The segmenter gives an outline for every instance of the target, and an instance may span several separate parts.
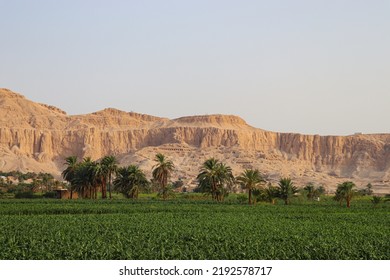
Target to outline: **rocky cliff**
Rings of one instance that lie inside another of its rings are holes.
[[[96,159],[109,154],[117,155],[123,162],[134,160],[149,167],[154,152],[161,150],[172,155],[180,166],[177,172],[185,177],[193,176],[204,159],[210,156],[215,156],[229,162],[237,173],[247,167],[259,168],[270,178],[281,176],[291,176],[301,181],[315,181],[326,184],[334,184],[339,180],[351,178],[362,183],[374,182],[386,189],[390,176],[390,134],[341,136],[304,135],[289,133],[275,133],[251,127],[238,116],[214,115],[184,117],[173,120],[129,112],[125,112],[114,109],[106,109],[92,114],[71,116],[56,107],[31,102],[21,95],[6,89],[0,89],[0,169],[5,171],[13,169],[52,172],[58,175],[62,169],[64,158],[70,155],[76,155],[81,158],[88,156]]]

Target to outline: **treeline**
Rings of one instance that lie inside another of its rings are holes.
[[[175,167],[172,161],[167,159],[163,154],[159,153],[154,158],[155,164],[152,171],[152,179],[148,180],[145,174],[138,166],[134,165],[119,167],[117,159],[113,156],[107,156],[98,161],[93,161],[89,158],[85,158],[80,161],[74,156],[66,158],[66,168],[62,174],[64,179],[69,182],[71,194],[76,191],[83,198],[97,199],[100,191],[102,199],[111,198],[112,191],[121,193],[127,198],[137,199],[140,192],[156,192],[164,200],[173,195],[173,189],[184,184],[180,181],[172,182],[170,179]],[[298,190],[290,178],[281,178],[276,186],[265,180],[264,176],[256,169],[246,169],[239,175],[235,177],[230,166],[214,158],[209,158],[202,165],[196,178],[197,186],[193,191],[210,195],[212,200],[222,202],[229,193],[236,192],[238,187],[248,193],[248,204],[253,204],[259,201],[266,201],[274,204],[277,199],[282,199],[286,205],[290,204],[292,198],[299,192],[304,195],[310,200],[319,200],[321,195],[325,193],[324,187],[315,185],[311,183]],[[358,195],[372,195],[372,187],[369,183],[366,189],[357,191],[354,182],[344,182],[338,186],[334,199],[342,204],[344,201],[349,208],[352,198]],[[381,199],[376,198],[372,201],[379,203]]]
[[[36,193],[41,193],[45,197],[55,197],[55,193],[51,191],[60,187],[65,187],[66,185],[62,182],[55,180],[52,174],[40,172],[40,173],[31,172],[23,173],[19,171],[15,171],[7,172],[0,171],[0,197],[32,198],[39,197]]]
[[[6,172],[0,171],[0,177],[12,177],[16,179],[20,182],[22,182],[30,179],[34,179],[41,180],[45,182],[49,182],[50,180],[54,180],[54,176],[49,173],[45,173],[41,172],[39,173],[31,172],[23,173],[19,171],[14,171]]]
[[[154,159],[155,164],[152,171],[152,177],[149,181],[144,172],[136,165],[132,165],[120,167],[115,156],[106,156],[98,161],[94,161],[90,158],[84,158],[79,162],[76,156],[66,157],[65,162],[66,168],[62,173],[63,179],[69,183],[57,181],[50,173],[36,173],[32,172],[24,173],[18,171],[6,172],[0,172],[0,197],[32,198],[37,197],[37,193],[41,193],[40,197],[56,197],[54,189],[67,188],[70,192],[70,198],[74,198],[72,193],[77,192],[80,198],[97,199],[99,193],[102,199],[112,198],[112,191],[118,192],[127,198],[137,199],[140,193],[156,193],[164,200],[174,196],[176,190],[180,188],[184,193],[187,189],[182,180],[171,181],[171,176],[175,168],[173,162],[167,159],[165,155],[158,153]],[[274,204],[278,198],[283,200],[286,205],[290,204],[293,197],[297,195],[304,196],[309,200],[319,200],[325,192],[325,188],[310,183],[301,188],[296,187],[290,178],[281,178],[275,186],[270,182],[256,169],[247,169],[235,177],[230,166],[214,158],[209,158],[200,166],[199,173],[196,178],[197,185],[193,192],[208,195],[213,201],[222,202],[231,193],[243,191],[247,192],[247,204],[253,204],[260,202],[268,202]],[[373,195],[372,185],[368,184],[364,189],[357,190],[356,185],[352,182],[345,182],[338,185],[333,199],[349,207],[353,198],[358,196]],[[389,201],[389,197],[372,196],[373,205],[384,201]]]
[[[169,160],[162,154],[157,154],[154,160],[156,163],[152,172],[153,178],[151,181],[147,180],[145,173],[136,165],[132,165],[119,167],[117,159],[113,156],[106,156],[99,161],[93,161],[89,158],[85,158],[81,161],[77,161],[77,157],[73,156],[66,158],[66,168],[62,173],[63,178],[70,183],[71,198],[75,191],[83,198],[97,199],[99,191],[101,194],[101,198],[105,200],[108,196],[111,200],[113,190],[121,193],[128,198],[138,198],[139,193],[156,189],[163,199],[167,199],[171,192],[172,184],[169,184],[169,180],[174,168],[173,162]]]

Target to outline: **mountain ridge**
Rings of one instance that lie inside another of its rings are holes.
[[[188,177],[188,185],[194,184],[193,178],[204,160],[208,157],[215,156],[231,165],[236,174],[246,168],[258,168],[272,181],[281,176],[290,176],[302,185],[310,180],[333,187],[340,181],[350,179],[362,184],[375,181],[378,189],[390,190],[390,134],[362,134],[346,136],[327,136],[272,132],[250,126],[239,116],[218,114],[198,116],[187,116],[174,119],[170,119],[109,108],[85,115],[68,115],[60,109],[53,106],[36,103],[19,94],[6,89],[0,89],[0,170],[7,171],[14,169],[24,171],[48,171],[58,176],[63,168],[64,157],[76,155],[80,158],[88,156],[98,159],[108,154],[118,155],[122,164],[137,163],[150,171],[155,152],[161,151],[172,157],[178,168],[174,176]]]

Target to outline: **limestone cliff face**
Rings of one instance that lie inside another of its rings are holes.
[[[390,135],[358,135],[342,137],[338,136],[298,135],[300,134],[278,134],[276,143],[280,150],[299,159],[309,161],[319,168],[326,166],[336,169],[343,169],[339,171],[346,173],[350,173],[360,169],[368,167],[380,170],[383,170],[389,167],[390,159],[390,154],[389,150],[390,144]]]
[[[21,95],[5,89],[0,89],[0,158],[2,153],[7,155],[7,161],[11,161],[13,154],[16,160],[21,158],[32,159],[39,163],[62,162],[65,157],[72,155],[80,157],[89,156],[96,159],[109,154],[121,155],[131,153],[146,147],[156,147],[167,144],[173,144],[200,149],[224,147],[246,151],[257,151],[263,159],[286,161],[287,167],[290,161],[301,161],[318,172],[330,170],[340,176],[364,176],[370,172],[371,176],[377,172],[383,178],[390,175],[390,134],[370,135],[332,136],[305,135],[289,133],[276,133],[254,128],[237,116],[212,115],[204,116],[184,117],[172,120],[134,113],[123,112],[115,109],[109,109],[86,115],[70,116],[55,107],[35,103],[26,99]],[[0,169],[15,165],[5,163]]]

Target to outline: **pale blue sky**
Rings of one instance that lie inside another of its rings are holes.
[[[187,115],[220,113],[240,115],[252,126],[274,131],[316,134],[340,134],[390,132],[390,1],[329,0],[231,1],[225,0],[165,1],[38,1],[0,0],[0,86],[22,93],[29,99],[57,106],[72,114],[88,113],[108,107],[171,118]]]

